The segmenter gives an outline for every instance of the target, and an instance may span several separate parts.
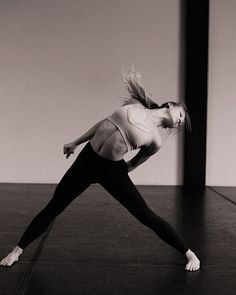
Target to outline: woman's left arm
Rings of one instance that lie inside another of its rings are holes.
[[[144,162],[146,161],[154,154],[160,149],[160,145],[156,142],[151,142],[151,144],[141,147],[138,153],[130,160],[127,163],[128,168],[128,172],[130,172],[132,171]]]
[[[77,139],[70,143],[66,144],[65,143],[63,150],[65,155],[66,153],[67,157],[68,158],[72,153],[73,155],[74,151],[78,145],[89,140],[93,137],[96,132],[98,128],[103,122],[106,119],[103,119],[97,123],[85,133],[82,135]]]

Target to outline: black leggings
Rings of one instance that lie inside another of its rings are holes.
[[[188,248],[181,238],[176,232],[168,223],[158,216],[149,208],[139,192],[134,185],[128,175],[128,170],[125,160],[115,161],[107,160],[94,152],[89,141],[64,176],[56,188],[53,196],[47,205],[32,221],[19,241],[18,246],[24,249],[34,240],[40,236],[47,228],[52,221],[80,194],[93,183],[99,183],[136,218],[142,223],[151,229],[164,241],[179,251],[183,254],[187,253]]]

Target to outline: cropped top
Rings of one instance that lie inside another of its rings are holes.
[[[150,119],[149,114],[149,110],[140,104],[128,104],[130,105],[125,105],[116,110],[116,111],[106,118],[112,122],[117,128],[120,132],[128,149],[128,151],[137,149],[151,141],[156,131],[156,127]]]

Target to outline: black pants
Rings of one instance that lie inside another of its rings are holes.
[[[32,221],[24,233],[18,244],[23,250],[34,240],[40,236],[47,228],[52,221],[79,195],[92,183],[99,183],[135,217],[142,223],[151,229],[164,241],[179,251],[184,254],[187,252],[188,248],[181,238],[176,232],[168,223],[158,216],[149,208],[139,192],[134,185],[128,175],[128,170],[125,160],[115,161],[107,160],[95,153],[88,142],[62,179],[56,188],[52,198],[47,205]]]

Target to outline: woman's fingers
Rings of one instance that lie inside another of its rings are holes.
[[[69,154],[74,154],[74,147],[71,145],[64,145],[63,149],[63,153],[66,154],[66,158],[69,159],[67,158],[71,155]]]
[[[68,159],[71,154],[72,153],[67,153],[66,158]]]
[[[68,158],[71,154],[74,154],[74,151],[69,151],[65,153],[67,154],[66,156],[67,160]]]
[[[68,151],[68,147],[64,147],[63,151],[65,155]]]

